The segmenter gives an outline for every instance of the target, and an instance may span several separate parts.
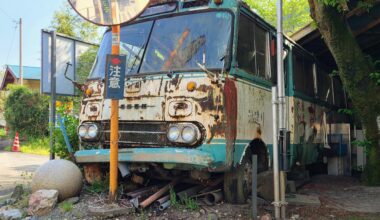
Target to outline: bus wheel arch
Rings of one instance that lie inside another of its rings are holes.
[[[245,150],[241,156],[239,163],[224,174],[224,192],[226,201],[233,204],[245,204],[249,195],[250,195],[252,180],[252,155],[254,154],[258,155],[258,173],[268,170],[268,156],[266,144],[260,139],[253,139],[250,143],[245,149]]]

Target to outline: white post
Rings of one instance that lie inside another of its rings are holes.
[[[280,219],[280,195],[279,174],[279,155],[278,142],[277,115],[277,90],[276,86],[272,86],[272,103],[273,133],[273,174],[274,196],[274,200],[273,204],[275,209],[275,219]]]
[[[283,50],[283,27],[282,23],[283,23],[282,17],[283,13],[282,8],[283,7],[282,0],[277,0],[277,78],[278,98],[279,120],[278,133],[280,136],[280,131],[284,131],[281,133],[286,136],[285,113],[286,108],[285,101],[285,83],[284,79]],[[280,205],[281,209],[281,219],[286,219],[286,204],[285,197],[286,175],[285,171],[281,170],[280,177],[280,193],[281,201]]]

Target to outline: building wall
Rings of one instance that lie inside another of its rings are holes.
[[[40,80],[36,80],[24,79],[23,82],[25,86],[29,88],[34,90],[38,90],[39,92],[40,88]]]

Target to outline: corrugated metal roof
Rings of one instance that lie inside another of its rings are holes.
[[[36,80],[40,80],[41,76],[41,68],[39,67],[37,67],[23,66],[23,78],[26,79]],[[18,80],[20,76],[19,71],[19,65],[7,65],[7,66],[12,72],[16,77]]]

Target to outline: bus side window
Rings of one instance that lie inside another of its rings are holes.
[[[332,92],[331,81],[330,77],[326,71],[320,67],[317,67],[317,72],[316,76],[317,80],[317,98],[330,104],[333,104],[333,96]]]
[[[314,84],[313,63],[312,59],[310,59],[299,53],[295,52],[294,55],[293,61],[294,67],[294,81],[295,91],[308,96],[310,97],[314,97]]]
[[[271,72],[270,66],[269,51],[270,50],[269,43],[269,37],[268,32],[246,16],[240,15],[239,29],[238,38],[238,44],[237,55],[238,67],[243,70],[252,75],[255,75],[267,80],[270,80]]]

